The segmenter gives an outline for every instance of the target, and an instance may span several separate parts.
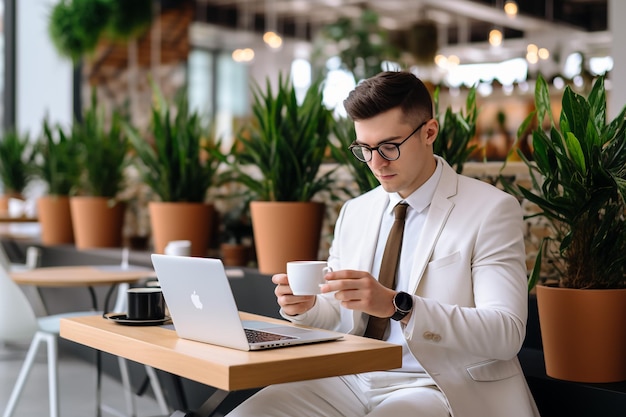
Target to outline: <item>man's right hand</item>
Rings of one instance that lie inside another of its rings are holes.
[[[277,274],[272,276],[272,282],[277,285],[275,289],[275,294],[277,298],[277,301],[285,314],[293,316],[305,313],[313,307],[315,303],[316,297],[315,295],[311,295],[299,296],[293,295],[291,288],[289,285],[287,274]]]

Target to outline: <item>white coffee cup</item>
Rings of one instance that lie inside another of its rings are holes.
[[[164,254],[168,255],[183,256],[190,256],[191,252],[191,241],[187,240],[176,240],[168,242],[164,250]]]
[[[292,261],[287,263],[287,273],[290,286],[294,295],[312,295],[320,293],[320,285],[325,283],[324,277],[326,273],[333,270],[328,266],[326,261]]]

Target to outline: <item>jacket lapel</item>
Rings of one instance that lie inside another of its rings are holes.
[[[440,163],[443,163],[443,170],[441,178],[434,195],[429,208],[428,213],[417,248],[410,277],[409,288],[413,294],[415,294],[420,281],[430,260],[432,253],[454,204],[449,198],[456,194],[458,185],[457,174],[442,158],[438,158]]]

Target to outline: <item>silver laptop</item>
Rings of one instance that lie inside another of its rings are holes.
[[[242,350],[258,350],[341,339],[343,334],[321,330],[303,328],[259,321],[241,321],[239,314],[223,264],[220,259],[152,254],[151,258],[175,329],[179,337]]]

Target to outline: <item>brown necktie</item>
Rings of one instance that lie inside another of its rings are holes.
[[[406,211],[408,206],[406,203],[399,203],[394,208],[395,219],[390,231],[383,254],[379,275],[379,282],[385,286],[392,289],[395,288],[395,281],[399,257],[400,257],[401,247],[404,228]],[[382,339],[389,322],[389,318],[382,318],[370,316],[365,333],[366,337],[378,339]]]

